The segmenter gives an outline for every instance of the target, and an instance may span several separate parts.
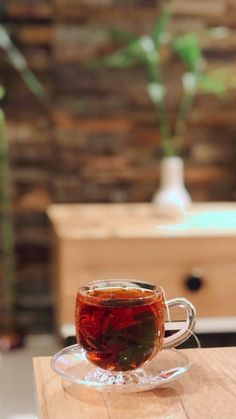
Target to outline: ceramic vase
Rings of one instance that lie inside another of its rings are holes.
[[[182,213],[187,210],[190,206],[191,202],[191,198],[188,192],[185,187],[184,182],[184,164],[182,158],[174,156],[175,157],[164,157],[161,162],[160,173],[160,186],[153,198],[153,203],[158,211],[166,215],[173,215]]]

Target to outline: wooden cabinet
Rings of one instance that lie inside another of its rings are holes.
[[[165,290],[167,299],[177,296],[183,296],[191,300],[196,307],[199,327],[204,329],[203,320],[208,320],[208,331],[217,330],[217,321],[221,330],[236,328],[236,205],[228,203],[220,204],[194,204],[185,216],[174,219],[166,219],[160,218],[151,204],[112,204],[52,205],[48,212],[54,230],[54,289],[57,325],[63,331],[69,325],[73,325],[75,300],[78,287],[94,279],[128,278],[139,279],[161,285]]]

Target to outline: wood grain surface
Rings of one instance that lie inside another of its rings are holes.
[[[139,419],[183,419],[187,418],[196,419],[234,419],[236,410],[236,348],[212,348],[210,349],[193,349],[183,350],[188,357],[196,361],[188,373],[178,380],[164,387],[140,393],[122,394],[99,393],[63,380],[52,371],[50,364],[50,357],[44,357],[34,358],[34,367],[36,386],[36,396],[38,404],[38,414],[41,419],[92,419],[96,418],[107,419],[128,419],[132,418]]]
[[[160,211],[158,207],[148,203],[112,203],[104,204],[100,203],[86,204],[53,204],[48,207],[47,213],[56,235],[60,237],[75,239],[91,239],[134,238],[155,238],[166,237],[170,238],[183,237],[189,238],[198,237],[221,237],[236,236],[236,204],[233,202],[206,202],[204,203],[192,203],[189,209],[183,213],[175,213],[168,215]]]

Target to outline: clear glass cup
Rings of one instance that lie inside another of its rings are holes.
[[[75,316],[75,322],[77,342],[84,350],[87,358],[91,363],[98,367],[99,373],[103,377],[102,380],[110,379],[112,375],[132,382],[132,372],[140,370],[155,357],[162,349],[175,347],[189,338],[194,328],[196,315],[194,306],[184,298],[175,298],[165,302],[163,289],[159,286],[133,280],[125,280],[105,280],[95,281],[79,289],[77,294]],[[170,336],[164,338],[166,311],[175,306],[184,308],[186,312],[186,323],[182,329]]]

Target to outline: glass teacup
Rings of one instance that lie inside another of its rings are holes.
[[[161,287],[142,282],[131,280],[104,280],[93,282],[79,289],[76,302],[75,324],[77,341],[84,350],[89,361],[107,372],[113,373],[130,372],[142,367],[151,360],[164,348],[172,348],[187,340],[192,333],[195,323],[196,314],[194,306],[184,298],[176,298],[165,302],[164,292]],[[168,337],[164,337],[165,329],[165,316],[167,308],[178,306],[186,308],[187,320],[185,326],[179,331]]]

